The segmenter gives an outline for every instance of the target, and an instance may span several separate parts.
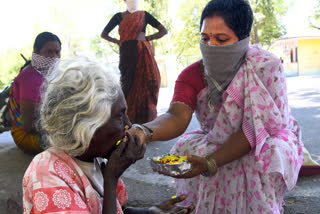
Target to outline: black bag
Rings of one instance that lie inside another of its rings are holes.
[[[0,93],[0,133],[7,131],[11,129],[12,123],[8,107],[8,103],[10,94],[10,90],[12,86],[13,82],[12,80],[9,85],[4,88]]]

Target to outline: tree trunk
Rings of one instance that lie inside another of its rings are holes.
[[[254,29],[254,43],[257,44],[259,43],[258,30],[257,23],[255,19],[254,21],[254,27],[253,25]]]

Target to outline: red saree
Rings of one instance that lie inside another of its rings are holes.
[[[153,53],[150,43],[146,41],[135,40],[141,31],[144,24],[145,15],[145,11],[140,11],[126,15],[119,25],[120,45],[120,62],[119,67],[121,74],[121,82],[124,94],[125,95],[128,107],[128,116],[132,123],[144,123],[152,120],[157,117],[157,105],[160,83],[161,80],[159,71]]]

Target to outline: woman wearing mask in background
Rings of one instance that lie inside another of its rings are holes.
[[[171,153],[178,155],[187,155],[192,164],[192,171],[180,176],[176,176],[177,194],[187,194],[187,198],[180,206],[186,206],[196,203],[195,214],[225,213],[238,214],[279,213],[283,210],[282,205],[285,191],[294,189],[297,180],[303,157],[300,128],[290,112],[287,96],[285,74],[280,59],[257,46],[249,46],[250,36],[253,19],[253,13],[247,0],[213,0],[208,3],[202,13],[200,25],[201,34],[200,45],[203,60],[187,67],[179,76],[176,82],[174,95],[169,110],[164,114],[143,126],[135,125],[132,131],[138,133],[143,143],[147,140],[167,140],[181,135],[188,127],[194,110],[200,125],[200,129],[184,134],[171,149]]]
[[[12,122],[11,134],[17,146],[25,152],[35,154],[43,151],[45,146],[40,135],[35,128],[35,123],[38,118],[36,111],[41,98],[40,93],[40,87],[44,81],[44,77],[54,65],[59,62],[61,49],[61,41],[56,35],[49,32],[42,32],[35,39],[31,61],[27,61],[16,78],[15,77],[10,93],[9,104],[9,109]]]
[[[157,107],[158,97],[161,79],[158,67],[151,46],[149,42],[162,37],[167,34],[167,30],[162,24],[146,11],[138,11],[139,0],[125,0],[127,7],[127,11],[115,14],[103,30],[101,37],[120,46],[120,60],[119,67],[121,74],[121,81],[122,87],[128,106],[128,115],[130,120],[135,123],[144,123],[152,120],[157,117]],[[159,30],[156,34],[145,36],[146,28],[148,24]],[[110,37],[109,33],[119,24],[119,30],[120,40]]]

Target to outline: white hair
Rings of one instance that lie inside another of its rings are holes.
[[[88,149],[92,138],[97,129],[110,119],[112,105],[117,99],[121,93],[121,89],[119,79],[110,71],[103,66],[103,64],[84,57],[77,57],[61,62],[59,67],[55,68],[47,78],[47,84],[44,90],[40,112],[40,126],[44,136],[51,145],[59,148],[66,152],[73,157],[81,155]]]

